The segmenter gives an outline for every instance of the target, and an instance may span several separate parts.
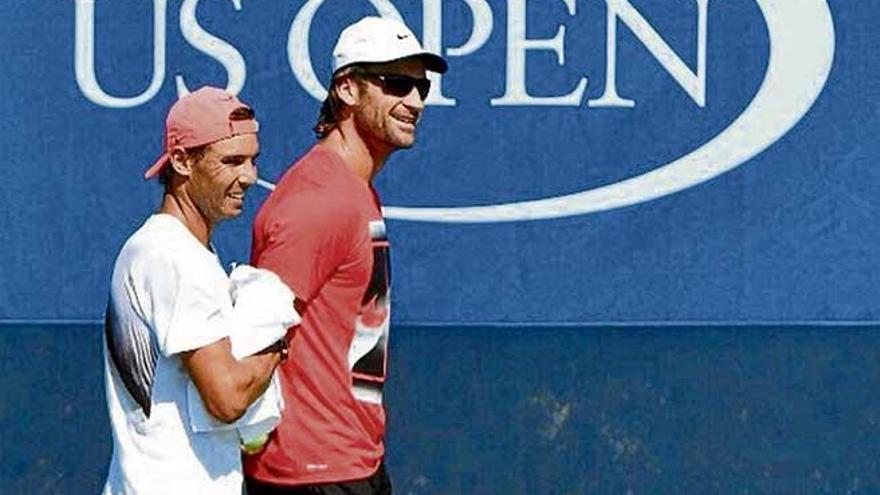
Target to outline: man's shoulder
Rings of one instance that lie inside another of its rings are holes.
[[[348,171],[338,157],[326,156],[329,154],[313,148],[289,168],[258,213],[258,218],[269,219],[285,219],[294,218],[298,221],[312,222],[341,221],[359,213],[365,198],[361,187],[349,177],[352,173]]]
[[[332,151],[316,145],[311,148],[302,156],[293,163],[284,174],[278,184],[273,195],[286,199],[294,194],[299,195],[323,196],[328,199],[345,202],[349,201],[353,202],[357,200],[357,194],[351,192],[361,188],[358,180],[345,162],[339,155]]]
[[[199,273],[216,270],[216,263],[211,263],[209,257],[199,252],[193,240],[187,237],[187,233],[179,230],[183,227],[172,223],[178,221],[163,215],[153,215],[136,231],[128,239],[123,246],[117,259],[116,269],[146,276],[156,272],[170,270],[176,274],[187,273]]]
[[[189,242],[180,230],[179,226],[173,224],[176,220],[167,215],[155,214],[147,219],[128,239],[123,246],[122,253],[149,258],[173,258],[172,254],[176,253],[183,247],[189,248]]]

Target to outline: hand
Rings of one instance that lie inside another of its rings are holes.
[[[289,355],[289,346],[285,337],[279,340],[260,351],[256,354],[261,354],[278,353],[279,355],[280,362],[286,361]]]

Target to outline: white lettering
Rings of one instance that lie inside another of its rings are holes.
[[[227,71],[227,80],[226,91],[237,95],[244,86],[246,78],[246,65],[243,57],[234,47],[225,41],[205,31],[198,23],[196,16],[196,10],[199,0],[185,0],[180,10],[180,28],[184,37],[193,47],[219,61]],[[178,98],[190,93],[181,75],[175,76]],[[236,11],[242,11],[241,0],[231,0]]]
[[[463,222],[500,222],[547,219],[594,213],[638,204],[682,191],[732,170],[761,153],[791,130],[813,106],[826,84],[835,59],[835,38],[834,21],[827,0],[800,0],[796,1],[756,0],[766,23],[770,50],[766,72],[755,97],[735,120],[717,135],[688,153],[642,174],[614,183],[569,194],[522,201],[474,206],[448,207],[383,207],[384,216],[391,219],[446,223]]]
[[[153,71],[151,83],[142,94],[132,97],[120,97],[108,95],[101,87],[95,73],[95,32],[94,12],[95,0],[76,0],[75,21],[75,73],[77,84],[84,95],[91,101],[101,106],[113,108],[126,108],[138,106],[152,99],[159,92],[165,77],[165,24],[167,5],[167,0],[153,0],[154,13],[153,20],[154,41],[153,48]]]
[[[635,8],[626,0],[605,0],[608,8],[607,27],[608,37],[606,47],[606,84],[604,94],[598,99],[588,101],[589,107],[635,107],[635,100],[621,98],[616,90],[616,19],[620,19],[648,49],[651,54],[687,93],[699,107],[705,107],[706,69],[707,13],[709,0],[695,0],[698,8],[698,32],[697,71],[695,75]]]
[[[289,64],[297,80],[304,89],[317,100],[322,101],[326,98],[327,92],[315,73],[311,60],[309,48],[309,37],[311,25],[316,12],[325,0],[308,0],[299,11],[292,24],[289,32],[287,48]],[[393,18],[403,22],[402,16],[389,0],[368,0],[381,16]]]
[[[587,86],[587,78],[581,78],[575,90],[565,96],[541,97],[535,97],[528,94],[526,87],[526,52],[530,50],[541,49],[554,51],[557,56],[557,63],[561,66],[565,64],[563,39],[565,34],[565,26],[560,26],[556,35],[551,39],[526,39],[526,0],[509,0],[508,5],[507,40],[508,44],[506,77],[507,81],[506,92],[503,97],[491,99],[491,105],[495,106],[506,105],[534,105],[579,106]],[[575,15],[575,0],[564,0],[571,16]]]
[[[471,54],[483,46],[490,36],[493,29],[493,15],[490,7],[486,0],[464,0],[470,9],[473,20],[473,28],[469,39],[460,47],[446,49],[446,55],[459,57]],[[423,0],[423,46],[426,50],[439,54],[443,54],[442,43],[442,0]],[[425,103],[433,105],[455,106],[456,100],[442,95],[442,75],[435,73],[428,73],[433,85]]]

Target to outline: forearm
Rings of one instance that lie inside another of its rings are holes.
[[[269,351],[246,357],[238,362],[247,370],[242,373],[245,377],[239,385],[237,392],[245,404],[245,409],[256,400],[263,395],[269,384],[275,369],[282,362],[282,355],[280,351]]]
[[[228,338],[223,340],[184,355],[183,361],[209,413],[223,422],[232,423],[244,415],[250,405],[262,395],[268,385],[275,367],[280,363],[286,350],[271,347],[257,354],[237,361],[231,354]]]
[[[249,406],[265,392],[275,368],[286,355],[285,337],[289,327],[299,323],[300,317],[294,310],[294,294],[274,273],[245,265],[239,265],[229,274],[234,306],[228,322],[230,331],[228,338],[194,352],[189,364],[188,369],[207,409],[212,415],[224,422],[232,423],[245,414]]]

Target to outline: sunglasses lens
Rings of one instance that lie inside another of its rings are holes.
[[[425,100],[430,90],[430,79],[412,78],[407,76],[391,75],[384,75],[379,77],[383,84],[385,91],[390,94],[397,97],[403,97],[409,94],[415,86],[421,99]]]
[[[430,80],[426,79],[416,79],[416,86],[421,99],[424,100],[426,99],[429,93],[431,84]]]

